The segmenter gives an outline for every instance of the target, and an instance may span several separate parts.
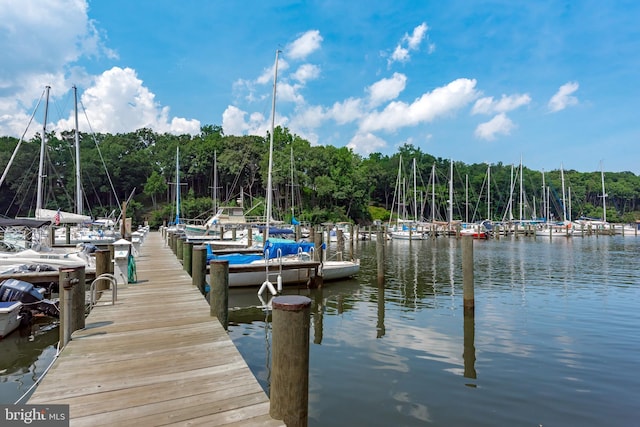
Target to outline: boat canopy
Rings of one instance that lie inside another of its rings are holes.
[[[51,225],[51,220],[43,220],[23,218],[0,218],[0,227],[15,227],[38,228]]]
[[[279,256],[291,255],[295,255],[301,252],[306,252],[308,253],[312,251],[314,247],[314,244],[310,242],[287,242],[267,240],[267,241],[264,247],[265,256],[268,250],[270,260]]]

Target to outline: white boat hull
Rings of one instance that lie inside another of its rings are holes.
[[[18,301],[11,302],[0,302],[0,339],[8,335],[16,329],[17,329],[20,324],[20,311],[22,303]]]
[[[280,280],[283,286],[291,285],[306,284],[315,274],[314,269],[307,266],[299,268],[292,268],[280,270],[277,263],[270,264],[268,278],[266,269],[259,271],[254,271],[257,264],[264,262],[260,261],[250,264],[244,264],[250,271],[229,272],[229,287],[248,287],[252,286],[256,287],[260,286],[267,280],[276,287],[280,276]],[[324,281],[329,281],[346,279],[355,275],[359,272],[360,268],[359,260],[355,261],[326,261],[318,269],[318,273],[322,276]],[[235,268],[241,269],[243,265],[236,265]]]

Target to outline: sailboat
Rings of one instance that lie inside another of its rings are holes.
[[[426,233],[417,229],[418,221],[417,186],[416,159],[413,159],[413,204],[414,210],[413,221],[407,221],[403,218],[405,215],[405,203],[404,180],[402,176],[402,156],[400,156],[396,189],[398,213],[396,228],[390,231],[391,238],[395,240],[422,240],[428,237]]]
[[[32,235],[35,241],[24,242],[27,249],[17,252],[0,252],[0,269],[2,273],[10,273],[16,271],[24,271],[24,266],[33,266],[37,269],[52,267],[84,265],[88,268],[94,268],[95,262],[89,253],[90,247],[81,245],[74,251],[54,251],[45,243],[45,238],[49,233],[53,233],[53,229],[43,232],[52,222],[58,225],[62,223],[81,223],[91,221],[90,217],[75,213],[71,213],[42,208],[43,204],[44,182],[46,175],[44,171],[44,160],[46,152],[46,131],[50,86],[45,87],[45,109],[40,150],[35,218],[17,218],[13,220],[4,221],[4,227],[32,228],[26,233]],[[39,230],[32,234],[33,230]]]
[[[548,236],[571,237],[574,232],[574,228],[572,227],[572,223],[567,217],[567,204],[565,186],[565,182],[563,166],[561,164],[560,173],[561,178],[562,198],[561,205],[562,211],[562,221],[552,222],[548,217],[546,223],[536,229],[535,234],[538,236]],[[549,216],[549,190],[547,187],[547,212]],[[544,181],[544,174],[543,179]]]
[[[277,240],[269,240],[270,226],[272,219],[272,183],[273,161],[273,143],[275,123],[276,91],[279,51],[277,50],[275,59],[273,88],[268,170],[266,191],[265,236],[262,254],[235,254],[215,255],[208,244],[207,262],[215,259],[229,261],[229,287],[252,286],[260,286],[259,295],[267,288],[274,295],[278,292],[272,282],[277,283],[278,290],[284,285],[308,283],[317,275],[322,276],[324,280],[336,280],[351,277],[359,272],[360,264],[359,260],[342,261],[326,260],[314,261],[315,250],[314,243]]]

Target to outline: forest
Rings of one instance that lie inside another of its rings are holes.
[[[573,220],[580,217],[603,218],[603,176],[606,193],[606,219],[612,222],[631,222],[640,219],[640,177],[630,172],[579,172],[571,170],[534,171],[520,165],[475,163],[471,164],[435,157],[410,144],[403,145],[391,156],[374,153],[364,158],[345,147],[314,145],[282,127],[275,127],[273,141],[274,147],[272,181],[274,218],[287,222],[292,218],[312,224],[346,221],[362,224],[393,218],[447,221],[452,211],[454,220],[472,222],[485,219],[498,220],[542,218],[547,205],[550,216],[562,218],[563,199]],[[125,200],[128,215],[137,224],[147,221],[153,227],[174,221],[176,182],[180,183],[180,217],[191,220],[207,219],[216,205],[242,205],[249,216],[264,216],[270,136],[227,136],[219,125],[202,126],[199,136],[159,134],[149,129],[115,135],[80,133],[80,179],[83,190],[83,213],[94,218],[118,215]],[[13,161],[0,188],[0,215],[28,217],[34,215],[42,135],[37,133],[32,139],[21,141],[12,137],[0,137],[0,167],[4,170],[15,152]],[[74,130],[60,133],[46,133],[43,208],[75,211],[76,166]],[[176,163],[181,174],[176,178]]]

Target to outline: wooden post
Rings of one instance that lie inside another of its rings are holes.
[[[212,260],[210,263],[210,288],[211,288],[209,296],[210,310],[210,315],[217,317],[219,321],[226,331],[228,328],[228,314],[229,278],[229,260]]]
[[[204,296],[205,292],[206,263],[207,253],[206,246],[202,245],[198,246],[194,246],[192,254],[192,284],[198,288]]]
[[[170,230],[168,237],[169,246],[174,254],[176,253],[175,238],[175,232],[171,231]]]
[[[60,294],[62,298],[61,305],[63,313],[61,313],[60,340],[65,346],[71,339],[71,335],[74,331],[85,327],[85,266],[79,266],[77,267],[67,267],[59,269],[59,283],[63,290]]]
[[[71,228],[69,224],[66,224],[65,227],[65,242],[66,244],[70,244],[71,242]]]
[[[179,261],[183,262],[183,251],[184,243],[186,239],[183,235],[179,235],[178,237],[177,235],[176,246],[176,255]]]
[[[355,259],[354,248],[354,239],[356,239],[359,234],[359,229],[358,225],[355,225],[351,228],[350,233],[350,240],[349,238],[350,244],[349,251],[351,259]]]
[[[109,265],[111,261],[110,254],[109,250],[100,249],[95,251],[95,276],[97,277],[101,275],[109,272]],[[102,279],[96,282],[96,290],[98,298],[101,296],[102,291],[106,290],[110,288],[110,281]]]
[[[192,262],[193,246],[193,242],[185,241],[183,245],[183,267],[186,272],[190,275],[191,275],[192,269]]]
[[[321,262],[323,261],[323,251],[322,247],[323,239],[323,232],[321,228],[320,231],[315,233],[314,236],[314,243],[315,251],[317,255],[318,259],[317,260]]]
[[[474,310],[475,305],[474,296],[474,266],[473,243],[473,237],[469,236],[464,236],[462,239],[462,255],[463,287],[463,304],[464,310]]]
[[[342,229],[337,229],[336,232],[337,245],[338,257],[338,261],[342,261],[343,259],[343,254],[345,246],[344,237],[344,233]]]
[[[272,304],[273,309],[272,332],[272,356],[270,402],[270,414],[272,418],[284,421],[287,427],[306,427],[308,420],[309,347],[310,321],[310,312],[311,300],[307,297],[296,295],[273,297]]]
[[[122,239],[126,239],[126,222],[127,214],[126,216],[127,210],[127,202],[125,201],[123,202],[122,203],[122,212],[120,228],[120,235]]]
[[[464,310],[463,317],[463,327],[464,331],[463,348],[464,373],[463,375],[465,378],[476,379],[477,375],[475,368],[476,353],[475,350],[475,315],[474,310]]]
[[[54,247],[55,245],[55,231],[58,228],[52,225],[48,229],[47,243],[49,247]],[[31,237],[27,235],[27,241],[31,241]]]
[[[109,254],[109,264],[108,271],[110,274],[114,274],[114,258],[115,248],[114,246],[111,242],[108,246]]]
[[[384,264],[385,260],[384,251],[384,245],[385,245],[383,232],[379,231],[376,236],[376,248],[377,270],[377,275],[378,283],[384,282]]]

